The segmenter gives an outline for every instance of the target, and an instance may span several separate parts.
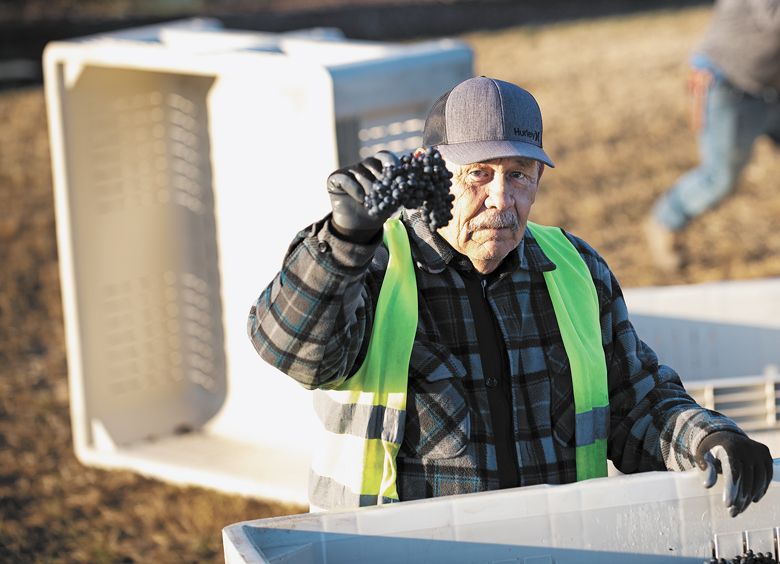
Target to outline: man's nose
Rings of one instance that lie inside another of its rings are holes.
[[[484,205],[489,208],[493,208],[501,210],[509,208],[514,205],[514,198],[512,190],[506,178],[502,175],[497,175],[486,185],[487,191],[487,197]]]

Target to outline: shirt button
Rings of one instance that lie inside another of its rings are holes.
[[[491,388],[495,388],[498,384],[498,380],[494,377],[491,376],[487,378],[486,383],[487,387]]]
[[[321,253],[326,253],[330,251],[330,245],[325,241],[319,241],[317,245],[318,251]]]

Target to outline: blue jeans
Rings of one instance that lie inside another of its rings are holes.
[[[681,230],[694,218],[716,205],[734,190],[741,172],[749,160],[755,140],[762,134],[780,136],[780,102],[766,100],[746,94],[722,79],[713,79],[707,94],[704,123],[698,138],[700,165],[682,176],[673,187],[655,203],[652,214],[661,223],[672,230]]]

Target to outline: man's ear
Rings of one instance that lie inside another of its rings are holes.
[[[542,161],[537,161],[538,163],[538,168],[537,185],[541,178],[545,169],[544,163],[540,162]]]

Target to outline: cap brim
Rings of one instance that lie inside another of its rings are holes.
[[[543,149],[535,145],[518,141],[501,140],[503,141],[476,141],[452,144],[442,144],[436,146],[444,160],[459,165],[463,165],[500,158],[515,157],[522,157],[540,161],[550,167],[555,168],[553,162]]]

